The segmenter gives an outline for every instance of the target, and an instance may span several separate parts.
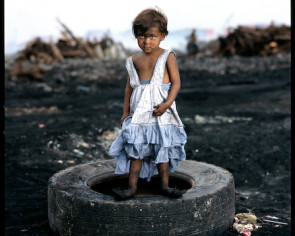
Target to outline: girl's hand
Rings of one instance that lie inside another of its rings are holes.
[[[170,106],[166,103],[163,103],[159,104],[153,107],[156,108],[153,112],[153,114],[157,116],[161,116]]]
[[[126,118],[127,117],[129,116],[129,113],[124,113],[122,117],[121,118],[120,124],[121,128],[124,121]]]

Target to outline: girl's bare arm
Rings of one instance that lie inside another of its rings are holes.
[[[167,60],[167,68],[170,79],[171,85],[170,91],[167,100],[163,103],[159,104],[153,107],[156,108],[153,113],[157,116],[161,116],[172,104],[175,100],[177,96],[180,89],[180,77],[178,68],[177,64],[176,59],[173,53],[170,53]]]
[[[124,105],[123,112],[123,116],[121,118],[120,124],[122,127],[122,124],[126,117],[129,116],[130,112],[130,98],[133,90],[130,84],[130,78],[128,75],[128,77],[125,90]]]

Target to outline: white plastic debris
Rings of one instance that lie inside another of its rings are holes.
[[[234,220],[233,229],[244,236],[249,236],[251,235],[251,231],[259,229],[262,226],[258,224],[257,223],[257,218],[254,213],[240,213],[235,215]]]
[[[77,147],[83,146],[81,147],[89,148],[89,144],[82,140],[81,140],[77,142]]]
[[[270,220],[263,219],[264,223],[265,222],[276,224],[283,225],[287,225],[287,223],[283,222],[281,222]]]
[[[83,154],[84,156],[84,152],[81,151],[77,149],[74,149],[73,152],[75,152],[77,154],[82,156]]]
[[[274,219],[278,220],[279,218],[274,216],[266,215],[265,217],[270,219]]]
[[[222,116],[218,115],[213,117],[211,116],[205,116],[195,115],[195,122],[198,124],[215,124],[228,123],[232,123],[238,121],[250,121],[253,119],[250,117],[232,117]]]

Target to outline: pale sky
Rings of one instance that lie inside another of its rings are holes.
[[[290,0],[185,0],[179,1],[165,0],[147,0],[143,1],[137,0],[82,0],[5,0],[4,4],[5,8],[5,48],[12,44],[22,44],[37,36],[46,37],[53,36],[53,38],[60,37],[60,31],[62,28],[56,20],[57,17],[68,26],[77,37],[84,37],[87,32],[91,30],[105,30],[109,29],[112,32],[121,32],[131,29],[131,22],[140,11],[146,8],[157,6],[168,16],[168,30],[172,31],[185,28],[210,28],[215,30],[215,32],[221,32],[225,26],[230,26],[234,27],[238,25],[248,24],[268,24],[272,21],[276,24],[283,24],[290,25],[291,19]]]

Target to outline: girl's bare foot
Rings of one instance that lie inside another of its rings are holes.
[[[131,198],[135,197],[135,195],[136,189],[128,188],[130,189],[125,190],[121,190],[117,188],[113,189],[112,191],[114,194],[116,200],[127,200]]]
[[[187,190],[180,190],[176,188],[172,188],[166,187],[168,188],[163,188],[162,191],[163,195],[166,196],[170,197],[171,198],[178,198],[182,196]]]

